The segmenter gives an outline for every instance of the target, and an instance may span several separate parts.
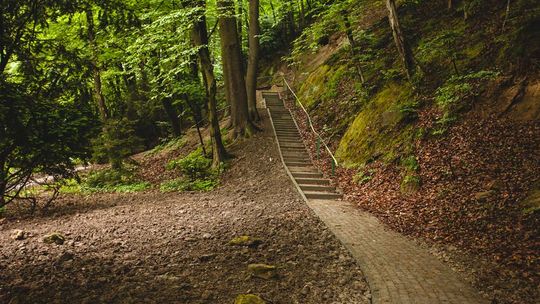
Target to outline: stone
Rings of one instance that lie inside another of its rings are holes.
[[[18,229],[14,230],[13,231],[11,237],[14,240],[23,240],[27,237],[27,233],[25,231]]]
[[[202,235],[203,240],[204,239],[208,239],[212,238],[212,235],[210,233],[206,233]]]
[[[495,193],[495,191],[491,190],[487,191],[484,191],[475,193],[475,199],[479,201],[482,201],[488,198],[493,196]]]
[[[258,238],[245,235],[244,235],[232,239],[229,243],[230,245],[239,246],[256,247],[262,243],[262,240]]]
[[[254,294],[241,294],[236,297],[234,304],[266,304],[266,303],[263,299],[258,296]]]
[[[211,260],[216,257],[216,254],[205,254],[198,257],[199,261],[204,262],[210,261]]]
[[[276,277],[277,275],[277,269],[275,266],[263,264],[248,264],[248,269],[252,275],[252,276],[264,279],[271,279]]]
[[[64,244],[65,240],[65,237],[61,234],[57,232],[55,232],[48,235],[43,238],[43,242],[49,244],[53,244],[60,245]]]

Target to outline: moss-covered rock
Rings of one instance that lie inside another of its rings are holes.
[[[263,264],[248,264],[248,269],[252,275],[252,276],[264,279],[271,279],[277,277],[277,267],[275,266]]]
[[[402,105],[410,104],[414,98],[410,85],[406,84],[390,83],[373,98],[372,102],[363,108],[357,116],[341,140],[336,154],[339,159],[346,166],[352,166],[358,164],[363,164],[372,160],[382,157],[383,160],[392,161],[402,152],[410,148],[415,133],[412,125],[402,124],[404,117],[403,111],[401,111]]]
[[[250,236],[244,235],[242,236],[236,237],[229,241],[229,245],[239,246],[254,247],[259,246],[262,242],[262,240],[258,238]]]
[[[252,294],[241,294],[236,297],[234,304],[266,304],[266,303],[263,299],[256,295]]]
[[[62,245],[65,241],[65,237],[61,234],[57,232],[55,232],[48,235],[43,238],[43,242],[49,244],[53,244]]]

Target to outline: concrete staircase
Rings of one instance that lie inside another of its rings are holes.
[[[269,92],[263,92],[263,97],[269,110],[271,119],[283,161],[295,182],[307,199],[335,199],[343,197],[335,187],[330,185],[330,180],[322,178],[323,176],[316,167],[314,167],[300,136],[296,125],[290,113],[284,106],[282,101],[277,93]]]

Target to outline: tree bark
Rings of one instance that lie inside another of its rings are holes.
[[[205,16],[201,15],[194,24],[191,32],[191,36],[194,46],[198,47],[198,54],[202,72],[206,88],[208,108],[208,112],[209,130],[212,141],[212,167],[217,168],[225,159],[227,154],[222,141],[217,113],[216,88],[216,81],[214,76],[213,67],[208,46],[208,35]],[[202,9],[205,8],[205,4],[204,0],[195,2],[195,5]]]
[[[505,16],[502,26],[502,31],[506,30],[505,29],[505,28],[508,18],[510,10],[510,2],[512,1],[508,0],[507,1],[505,15]]]
[[[260,34],[259,15],[259,0],[250,0],[249,5],[249,49],[248,66],[246,78],[246,84],[248,103],[249,118],[253,121],[259,121],[260,117],[256,107],[257,72],[258,68],[259,52],[259,39],[258,35]]]
[[[173,134],[176,138],[181,136],[181,125],[179,119],[178,114],[170,99],[171,98],[162,98],[162,104],[165,111],[169,120],[171,123]]]
[[[254,126],[249,118],[246,86],[244,76],[243,62],[239,43],[237,36],[236,21],[234,15],[234,3],[230,0],[217,0],[218,9],[221,13],[219,17],[219,30],[221,41],[221,51],[223,64],[224,80],[225,84],[230,90],[228,96],[231,107],[231,117],[233,130],[232,137],[235,138],[248,135],[252,133]]]
[[[401,28],[398,17],[395,2],[395,0],[386,0],[386,5],[388,10],[389,16],[389,21],[392,31],[395,43],[400,57],[404,66],[405,72],[408,79],[411,80],[412,76],[414,72],[414,61],[412,56],[412,52],[409,47],[407,43]]]
[[[87,25],[87,31],[88,39],[90,46],[92,54],[92,69],[94,84],[94,95],[102,121],[106,121],[110,116],[110,114],[106,104],[104,96],[102,92],[101,71],[99,65],[98,52],[98,48],[95,36],[93,13],[91,8],[88,8],[85,13],[86,13]]]

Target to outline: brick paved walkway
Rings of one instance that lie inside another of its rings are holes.
[[[347,202],[332,200],[308,200],[307,203],[350,251],[359,263],[367,278],[372,292],[372,300],[373,304],[386,303],[420,304],[451,303],[461,304],[474,303],[489,303],[447,266],[436,258],[401,235],[388,229],[373,216],[359,210]]]

